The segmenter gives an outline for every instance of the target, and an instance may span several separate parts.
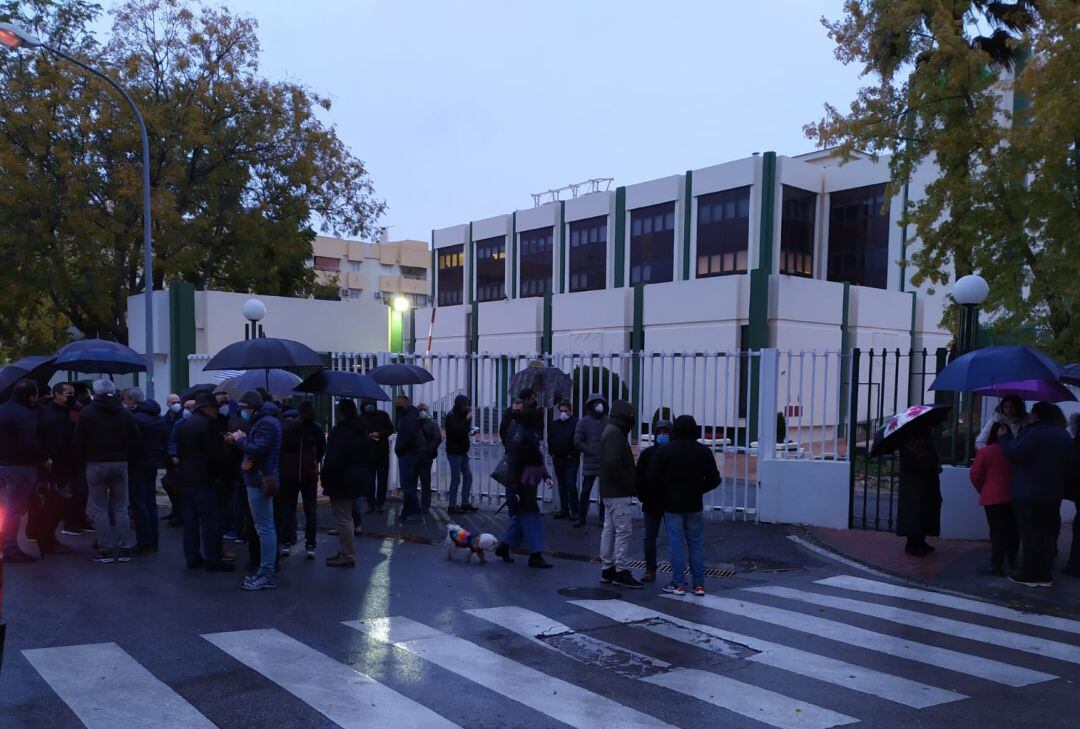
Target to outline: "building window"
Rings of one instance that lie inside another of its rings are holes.
[[[669,282],[673,280],[673,265],[675,218],[675,202],[670,202],[631,211],[630,260],[630,284]]]
[[[697,277],[702,278],[734,274],[745,274],[748,269],[750,188],[749,186],[697,197]]]
[[[413,280],[422,281],[427,279],[427,269],[419,267],[403,266],[400,267],[400,272],[403,278]]]
[[[607,221],[606,215],[592,218],[569,222],[569,292],[575,292],[605,289],[606,285]]]
[[[464,279],[464,244],[437,249],[437,300],[438,306],[448,306],[461,305],[463,301]]]
[[[887,285],[888,265],[888,214],[882,212],[885,199],[885,184],[881,184],[833,192],[830,196],[828,265],[827,280],[885,289]]]
[[[359,300],[362,292],[355,290],[350,290],[348,296],[349,299],[354,300]]]
[[[780,254],[780,273],[790,275],[813,278],[814,241],[814,232],[816,213],[816,193],[806,191],[784,184],[782,195],[781,241]]]
[[[519,239],[520,261],[520,294],[522,298],[543,296],[552,291],[552,269],[553,227],[539,229],[522,232]]]
[[[352,272],[359,272],[361,269],[361,261],[353,261],[349,260],[349,270]]]
[[[333,272],[340,272],[340,259],[323,256],[314,256],[314,267],[316,271]]]
[[[505,275],[505,235],[476,241],[476,298],[478,302],[498,301],[506,298]]]

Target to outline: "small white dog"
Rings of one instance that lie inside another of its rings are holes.
[[[485,552],[494,549],[499,541],[492,535],[488,533],[477,534],[468,531],[456,524],[452,523],[447,525],[447,534],[445,542],[447,549],[447,558],[452,560],[455,549],[467,549],[468,553],[466,561],[470,562],[473,555],[478,554],[480,563],[486,564]]]

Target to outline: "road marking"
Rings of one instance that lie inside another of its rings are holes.
[[[642,676],[634,665],[614,666],[584,660],[574,653],[560,650],[567,657],[603,668],[610,668],[621,675],[664,687],[782,729],[809,728],[827,729],[834,726],[855,723],[857,719],[765,689],[709,672],[672,667],[668,663],[634,652],[635,656],[660,668]],[[535,636],[540,635],[558,636],[573,635],[589,639],[600,653],[616,655],[626,650],[619,646],[588,636],[578,634],[570,627],[538,613],[516,606],[473,610],[467,612],[537,642],[559,650],[558,646],[549,644]]]
[[[829,559],[845,565],[849,567],[878,577],[889,578],[890,575],[848,558],[835,552],[795,535],[788,535],[787,539],[812,552]]]
[[[853,576],[837,576],[826,579],[818,580],[817,584],[844,589],[897,598],[985,615],[987,616],[1080,635],[1080,621],[1053,616],[1026,612],[983,601],[926,590],[917,589]]]
[[[115,643],[83,645],[26,650],[22,653],[54,691],[70,708],[88,729],[158,729],[163,726],[172,729],[215,729],[215,725],[172,689],[152,674]]]
[[[570,603],[624,623],[631,623],[669,639],[730,656],[736,655],[725,643],[718,642],[715,638],[739,644],[759,653],[747,655],[744,659],[919,709],[968,698],[962,694],[813,653],[679,618],[675,616],[619,600],[578,600]],[[644,623],[651,620],[661,620],[667,623]]]
[[[855,723],[858,719],[793,699],[780,694],[732,679],[722,675],[696,669],[679,669],[642,679],[646,682],[665,687],[690,697],[709,703],[781,729],[807,729],[814,727],[825,728]]]
[[[693,599],[693,604],[763,622],[858,647],[938,667],[1014,687],[1018,687],[1051,680],[1058,677],[1046,673],[876,632],[839,622],[761,604],[713,596],[707,596]],[[664,595],[668,599],[685,601],[684,598]]]
[[[344,622],[346,626],[408,651],[449,671],[566,724],[581,729],[627,729],[639,727],[646,729],[668,729],[671,725],[602,696],[524,665],[465,640],[442,632],[403,616]]]
[[[345,729],[359,729],[372,726],[408,727],[418,729],[460,729],[457,725],[443,718],[428,708],[337,661],[276,630],[268,629],[209,634],[201,636],[234,658],[280,686]]]
[[[868,616],[907,626],[1012,649],[1080,665],[1080,647],[1009,631],[921,613],[903,608],[777,586],[746,588],[750,592],[764,594]]]

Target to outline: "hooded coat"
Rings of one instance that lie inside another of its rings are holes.
[[[579,418],[574,433],[574,446],[583,454],[582,467],[582,475],[587,476],[596,476],[600,474],[600,445],[601,437],[609,421],[607,413],[609,409],[607,400],[600,393],[593,393],[588,398],[583,415]],[[606,414],[597,416],[592,407],[598,402],[604,404]]]
[[[616,400],[612,406],[610,416],[601,436],[599,477],[600,481],[600,494],[602,498],[634,497],[636,490],[636,470],[632,451],[628,441],[628,436],[633,426],[634,418],[634,409],[630,403],[622,400]]]
[[[931,435],[915,433],[901,446],[899,460],[899,489],[897,511],[897,535],[905,537],[920,538],[926,536],[937,536],[940,532],[940,516],[942,499],[940,488],[940,461]]]
[[[77,453],[90,463],[101,462],[128,462],[133,453],[137,453],[140,445],[140,433],[134,417],[115,396],[95,398],[90,404],[81,410],[74,432],[74,444]]]
[[[145,400],[137,405],[133,412],[134,417],[140,433],[140,445],[131,460],[131,465],[148,470],[161,468],[165,465],[170,434],[163,417],[161,417],[161,406],[155,400]]]
[[[1006,456],[1013,465],[1011,484],[1011,497],[1017,501],[1056,502],[1065,497],[1068,479],[1075,468],[1073,442],[1066,430],[1054,424],[1036,421],[1020,431],[1019,436],[1003,435],[999,441]]]
[[[687,414],[675,419],[672,427],[671,440],[657,448],[650,461],[647,480],[655,490],[654,498],[666,513],[696,513],[703,511],[703,495],[719,486],[720,478],[713,454],[709,448],[697,442],[700,430],[694,418]]]
[[[445,442],[445,448],[447,455],[462,455],[467,454],[470,448],[470,440],[471,420],[467,417],[469,413],[468,406],[470,401],[466,395],[459,395],[455,398],[453,409],[444,416]]]
[[[208,415],[198,408],[192,415],[179,421],[175,440],[176,450],[179,462],[174,473],[183,488],[219,488],[227,483],[231,468],[229,445],[224,441],[225,429],[219,418]],[[162,419],[163,430],[165,425]]]
[[[378,441],[371,440],[372,447],[367,449],[369,460],[374,466],[389,459],[390,437],[395,431],[393,423],[388,413],[375,407],[373,412],[367,412],[363,409],[369,404],[374,405],[373,403],[363,403],[359,416],[364,423],[365,428],[368,433],[378,433],[380,437]]]
[[[344,419],[338,422],[333,429],[327,442],[322,471],[322,483],[323,491],[329,498],[357,498],[370,495],[372,488],[371,450],[374,443],[368,436],[369,433],[364,419],[358,416]]]

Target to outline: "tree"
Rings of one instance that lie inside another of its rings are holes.
[[[20,23],[44,39],[108,72],[129,90],[144,115],[150,137],[155,289],[181,279],[208,288],[286,295],[309,295],[317,290],[313,272],[307,267],[315,225],[337,235],[371,235],[384,205],[375,199],[365,167],[320,117],[331,103],[303,85],[260,78],[256,21],[186,0],[129,0],[115,10],[111,35],[101,43],[88,30],[101,10],[85,0],[0,0],[0,19]],[[112,89],[67,62],[40,51],[0,54],[0,287],[11,294],[0,305],[0,341],[10,353],[56,345],[72,323],[87,335],[126,341],[126,297],[143,291],[141,153],[137,127],[129,109]]]
[[[922,165],[936,165],[937,175],[922,197],[900,213],[901,224],[912,224],[921,243],[909,261],[916,267],[912,284],[945,285],[952,274],[981,273],[992,285],[985,309],[998,329],[1034,328],[1043,346],[1064,359],[1080,360],[1080,279],[1075,274],[1080,261],[1080,5],[1074,0],[847,0],[841,21],[822,21],[837,44],[836,57],[845,64],[860,63],[873,84],[861,89],[846,115],[827,104],[824,120],[806,127],[807,135],[824,146],[837,146],[843,156],[863,149],[875,157],[889,152],[892,189],[902,189]],[[1009,92],[1015,95],[1016,104],[1008,105]]]

